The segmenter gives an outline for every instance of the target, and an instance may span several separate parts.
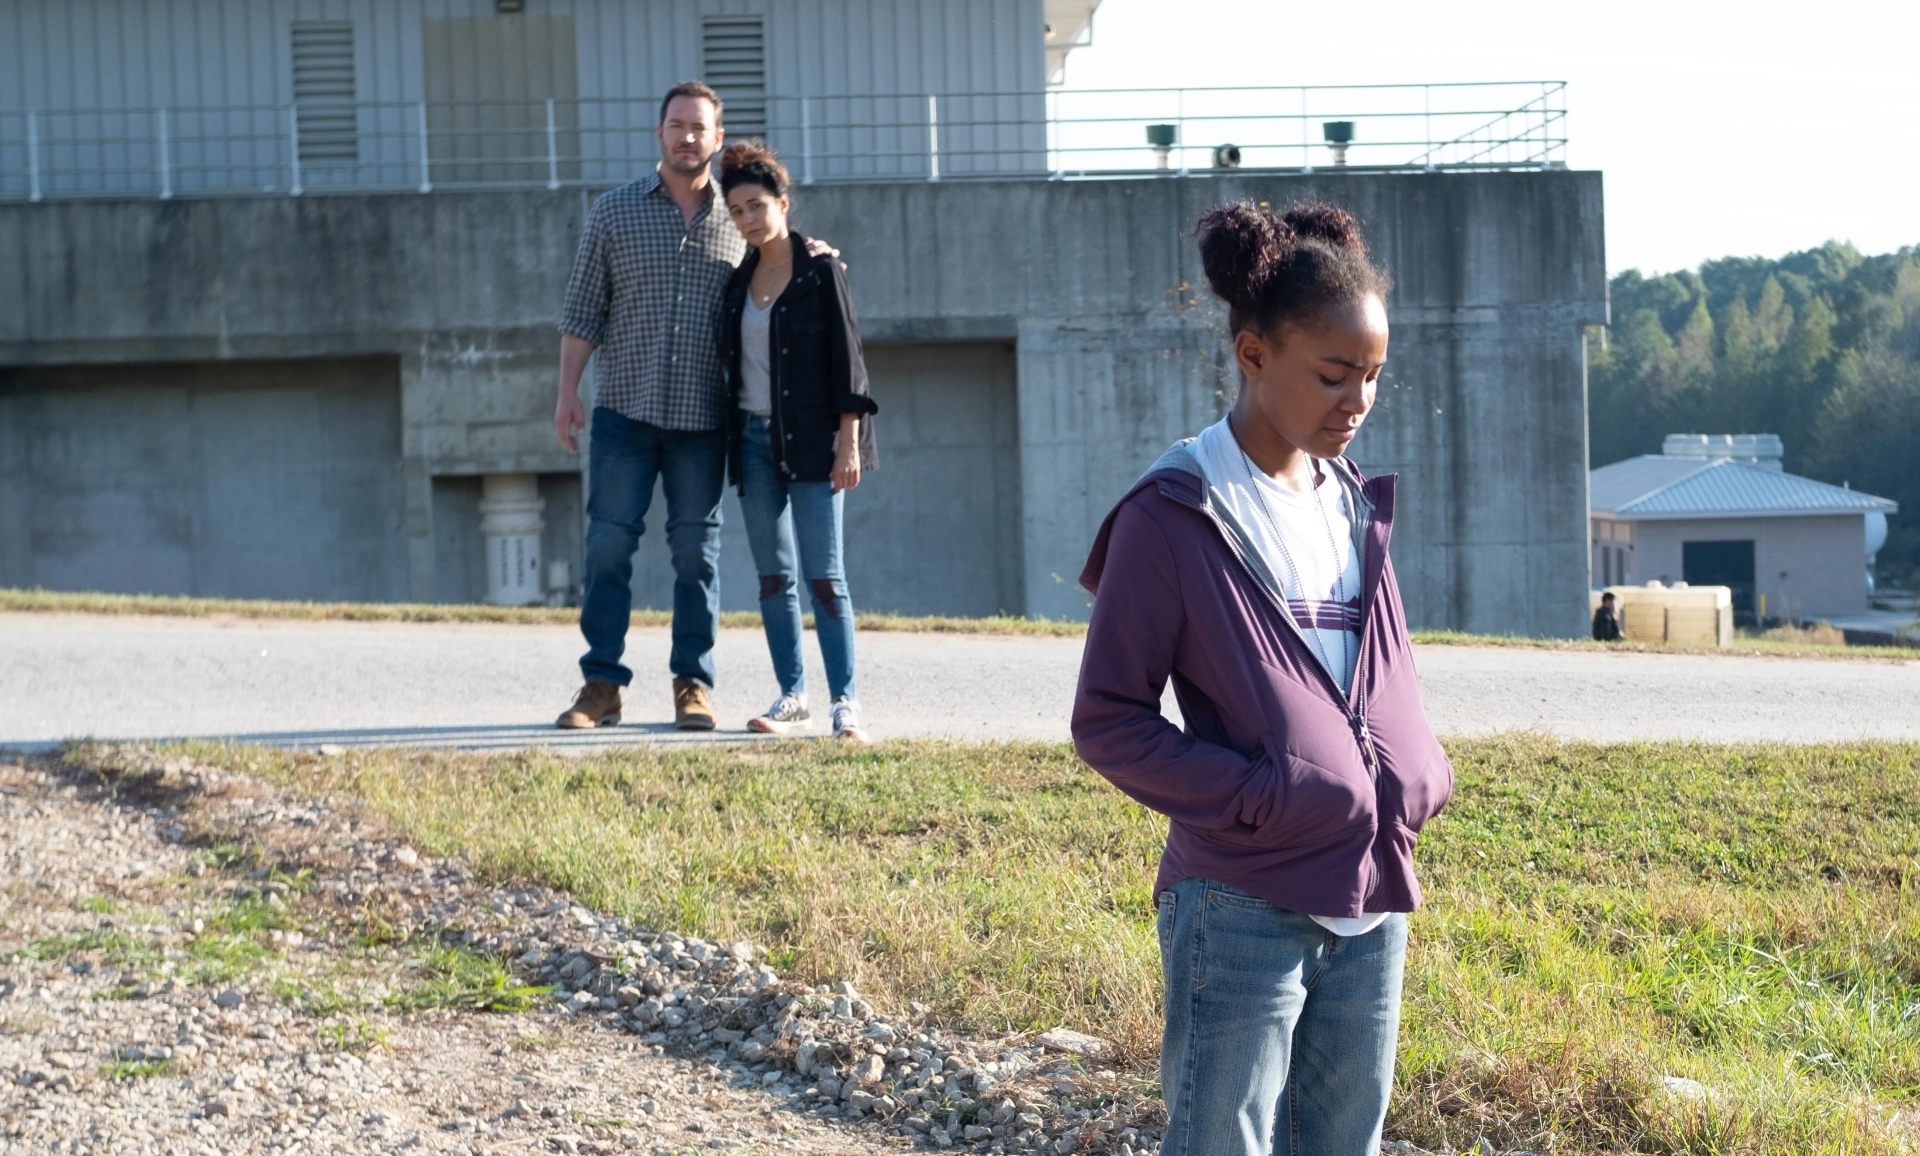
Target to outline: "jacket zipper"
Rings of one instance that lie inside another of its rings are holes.
[[[1364,661],[1372,616],[1369,611],[1363,618],[1359,652],[1356,657],[1351,692],[1342,693],[1331,672],[1315,657],[1313,663],[1336,700],[1341,703],[1376,791],[1376,835],[1369,849],[1370,878],[1362,902],[1374,896],[1384,869],[1381,862],[1380,843],[1379,769],[1377,752],[1365,716],[1365,704],[1360,692],[1361,665]],[[1285,606],[1283,597],[1275,594],[1267,582],[1260,579],[1231,535],[1203,497],[1203,508],[1223,540],[1247,573],[1274,604],[1286,628],[1291,631],[1311,658],[1311,646]],[[1364,584],[1365,558],[1362,553],[1362,579]],[[1365,603],[1364,585],[1361,597]]]
[[[779,322],[781,301],[786,294],[784,288],[768,305],[768,364],[771,452],[778,470],[783,479],[792,478],[784,446],[782,396],[779,376],[781,360]],[[748,294],[752,292],[749,280]]]
[[[1370,774],[1377,778],[1377,762],[1359,694],[1359,668],[1365,654],[1365,645],[1370,623],[1363,619],[1360,655],[1356,657],[1354,681],[1351,693],[1343,692],[1331,673],[1316,656],[1312,662],[1333,698],[1340,703],[1346,714]],[[1209,507],[1206,512],[1232,553],[1279,612],[1281,620],[1312,658],[1311,646],[1285,606],[1283,598],[1275,594],[1269,585],[1255,573],[1237,544]]]

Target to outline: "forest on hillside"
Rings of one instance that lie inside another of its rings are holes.
[[[1669,433],[1774,433],[1782,437],[1787,471],[1869,492],[1901,503],[1876,567],[1883,583],[1920,587],[1920,247],[1865,258],[1850,245],[1832,243],[1777,259],[1727,258],[1688,271],[1649,277],[1630,269],[1610,281],[1612,322],[1605,343],[1589,341],[1590,454],[1594,467],[1658,451]]]

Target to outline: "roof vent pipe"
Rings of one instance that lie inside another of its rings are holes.
[[[1347,162],[1347,151],[1354,138],[1354,122],[1342,120],[1323,122],[1323,138],[1332,151],[1334,166],[1345,166]]]
[[[1155,154],[1156,160],[1155,169],[1166,170],[1170,168],[1170,154],[1178,139],[1178,127],[1174,124],[1161,123],[1146,125],[1146,139]]]

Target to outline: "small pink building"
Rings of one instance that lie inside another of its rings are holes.
[[[1640,455],[1590,472],[1591,583],[1596,587],[1680,582],[1731,587],[1736,619],[1776,618],[1800,621],[1860,614],[1868,609],[1868,571],[1872,552],[1884,540],[1885,518],[1898,510],[1894,501],[1783,472],[1779,437],[1764,435],[1671,435],[1660,455]]]

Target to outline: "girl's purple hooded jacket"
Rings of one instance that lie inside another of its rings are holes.
[[[1351,697],[1344,695],[1289,616],[1280,588],[1243,529],[1211,491],[1185,441],[1172,447],[1115,507],[1100,530],[1080,582],[1096,595],[1071,725],[1079,755],[1123,792],[1172,820],[1154,894],[1187,877],[1208,877],[1290,910],[1326,917],[1412,911],[1422,900],[1411,859],[1418,831],[1449,801],[1453,769],[1426,720],[1388,550],[1396,476],[1366,480],[1347,459],[1326,462],[1354,499],[1356,549],[1361,550],[1363,634]],[[1162,692],[1170,676],[1187,729],[1182,732],[1160,714]]]

